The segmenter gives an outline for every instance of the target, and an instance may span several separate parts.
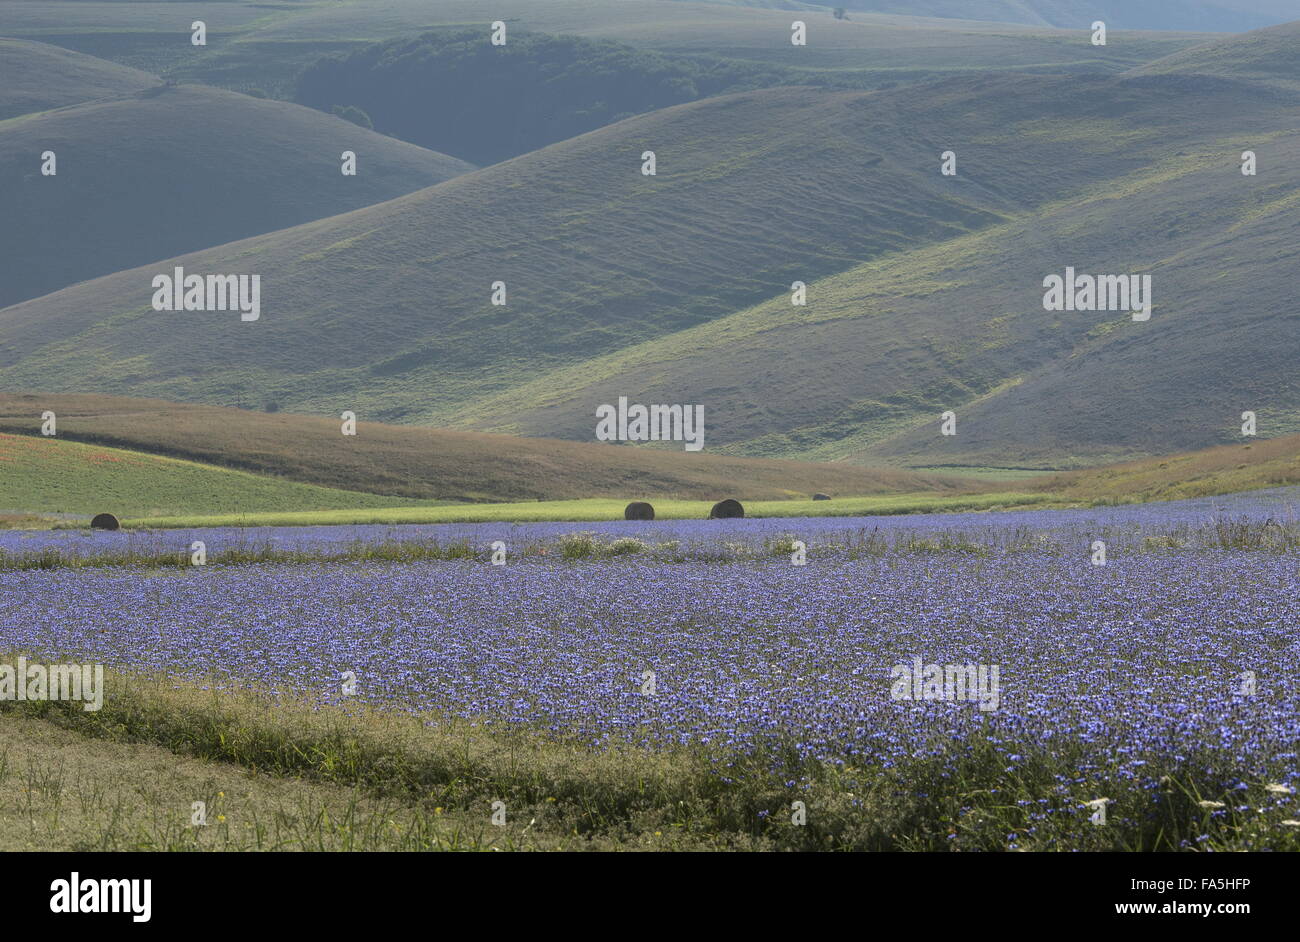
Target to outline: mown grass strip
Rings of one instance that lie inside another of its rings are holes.
[[[755,755],[729,755],[701,745],[654,752],[626,747],[592,749],[581,743],[518,729],[512,730],[369,708],[320,707],[305,699],[208,690],[159,679],[111,671],[103,710],[85,713],[80,704],[44,702],[2,705],[90,737],[156,745],[177,753],[277,775],[304,776],[415,804],[431,815],[451,808],[489,815],[492,801],[504,801],[510,820],[541,835],[568,835],[612,846],[639,846],[644,835],[673,834],[676,847],[749,849],[956,850],[1040,849],[1051,850],[1300,849],[1300,831],[1284,822],[1296,816],[1287,801],[1271,798],[1265,782],[1240,783],[1208,756],[1151,757],[1157,790],[1095,768],[1081,781],[1084,744],[1061,741],[1050,752],[1022,747],[1014,758],[988,740],[975,738],[901,765],[883,769],[863,759],[843,766],[802,760],[792,743],[773,742]],[[1095,826],[1087,801],[1110,798],[1107,827]],[[794,801],[805,803],[806,824],[793,823]]]

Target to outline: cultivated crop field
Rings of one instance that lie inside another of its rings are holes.
[[[109,669],[102,711],[65,703],[6,705],[124,748],[170,750],[207,763],[215,788],[256,768],[304,783],[274,840],[254,811],[269,799],[253,794],[213,832],[182,828],[189,805],[159,806],[148,823],[82,817],[77,846],[343,847],[343,819],[353,845],[367,847],[1154,850],[1300,849],[1296,740],[1300,733],[1300,518],[1300,488],[1117,508],[894,517],[168,531],[156,533],[0,532],[0,650],[53,660],[103,662]],[[205,541],[204,566],[184,559],[193,540]],[[311,812],[344,801],[344,818]],[[46,826],[48,811],[32,811],[32,829]]]

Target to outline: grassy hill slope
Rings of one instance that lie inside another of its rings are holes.
[[[158,74],[195,57],[208,54],[241,36],[265,27],[279,19],[304,12],[306,5],[239,0],[235,2],[153,2],[149,0],[5,0],[0,3],[0,34],[48,43]],[[208,47],[191,45],[191,23],[198,19],[206,22]]]
[[[124,272],[0,312],[0,380],[10,387],[140,394],[335,414],[592,440],[596,405],[618,401],[705,404],[710,447],[742,453],[931,465],[1068,467],[1217,443],[1244,408],[1260,410],[1266,436],[1287,431],[1300,403],[1280,379],[1291,342],[1286,302],[1295,241],[1291,236],[1295,100],[1284,93],[1219,79],[1174,75],[1108,79],[988,77],[874,94],[781,88],[712,99],[638,117],[394,201],[177,260],[191,271],[241,271],[253,255],[263,275],[263,320],[253,325],[221,313],[177,317],[148,309],[148,271]],[[1153,272],[1157,311],[1146,325],[1113,313],[1049,315],[1042,310],[1042,278],[1069,265],[1097,273]],[[1242,177],[1235,162],[1246,147],[1259,149],[1269,170],[1257,178]],[[962,418],[957,438],[938,439],[937,415],[950,407]],[[938,174],[938,154],[949,146],[960,153],[956,179]],[[809,306],[792,308],[787,291],[795,279],[810,283]],[[658,177],[638,172],[646,148],[658,152]],[[488,303],[496,280],[508,285],[507,307]]]
[[[901,471],[877,471],[850,465],[743,459],[615,445],[584,444],[360,422],[356,437],[343,437],[338,420],[114,397],[41,394],[0,394],[0,433],[34,436],[46,409],[56,412],[59,440],[126,448],[335,488],[408,498],[496,501],[606,497],[628,499],[641,496],[715,500],[727,495],[753,499],[806,498],[820,491],[835,495],[959,494],[991,489],[958,478]]]
[[[0,176],[13,183],[0,191],[0,255],[6,259],[7,274],[0,286],[0,304],[10,304],[115,271],[196,249],[377,203],[436,183],[472,168],[464,162],[371,132],[333,116],[292,104],[262,100],[222,90],[185,86],[153,89],[122,100],[78,105],[0,123]],[[345,177],[339,170],[343,150],[357,153],[358,175]],[[40,155],[48,149],[57,154],[58,175],[42,176]]]
[[[350,491],[133,450],[0,431],[0,524],[19,513],[19,523],[36,524],[38,514],[88,515],[106,510],[146,526],[208,526],[621,519],[625,498],[562,499],[476,504],[436,504],[409,498]],[[952,478],[895,473],[869,473],[850,467],[837,483],[848,488],[869,488],[876,496],[838,497],[833,502],[815,502],[784,494],[778,500],[745,500],[749,516],[869,515],[995,509],[999,507],[1183,499],[1300,483],[1300,436],[1289,436],[1041,477],[1036,480],[960,488]],[[215,452],[217,442],[228,448],[219,458],[278,470],[298,477],[323,475],[303,462],[319,463],[326,441],[309,420],[282,415],[287,425],[223,410],[138,401],[56,397],[63,421],[81,438],[137,439],[146,447],[194,447],[203,423],[235,429],[235,434],[204,439],[197,449]],[[388,434],[365,462],[353,454],[323,461],[325,473],[345,475],[358,485],[377,468],[390,473],[405,464],[422,443],[409,429],[378,429],[409,438],[404,442]],[[778,463],[714,460],[707,470],[732,472],[733,481],[713,480],[703,485],[716,493],[759,493],[749,479],[769,474]],[[706,516],[710,500],[664,499],[650,492],[660,519]],[[483,473],[505,457],[506,443],[488,436],[472,436]],[[4,402],[0,427],[29,430],[31,416],[19,415],[24,401],[10,396]],[[568,446],[588,452],[585,480],[579,470],[565,483],[574,487],[607,473],[590,446]],[[557,443],[531,441],[526,463],[534,472]],[[437,456],[462,443],[456,433],[438,433]],[[787,462],[779,469],[788,484],[806,473],[809,467]],[[406,481],[410,489],[432,492],[432,475]],[[647,460],[647,481],[663,470],[662,454]],[[434,456],[431,473],[446,477],[448,461]],[[274,430],[280,450],[266,433]],[[690,493],[703,476],[682,490]],[[553,493],[570,490],[558,484]]]
[[[486,44],[483,29],[433,31],[365,46],[347,56],[326,56],[299,77],[295,101],[328,112],[345,105],[361,107],[380,132],[484,166],[598,129],[622,118],[725,93],[801,83],[795,70],[722,59],[661,55],[618,42],[515,30],[503,47]]]
[[[1300,484],[1300,434],[1267,440],[1255,439],[1236,444],[1018,480],[988,475],[983,487],[973,484],[967,493],[951,490],[951,478],[941,490],[926,482],[927,490],[862,497],[838,497],[830,502],[793,499],[745,502],[747,517],[859,516],[992,510],[1030,506],[1052,507],[1190,499]],[[223,517],[203,518],[200,511],[186,511],[176,517],[134,522],[149,526],[290,525],[358,523],[406,523],[577,520],[621,520],[624,501],[597,499],[504,503],[294,511],[285,509],[244,512]],[[697,518],[707,515],[709,502],[655,499],[656,519]],[[906,487],[907,478],[896,479]]]
[[[1197,37],[1172,33],[1131,33],[1103,48],[1092,47],[1077,27],[1069,29],[856,13],[847,21],[834,20],[829,6],[800,5],[798,12],[738,5],[660,0],[495,0],[488,6],[480,0],[351,0],[347,2],[270,4],[253,0],[220,3],[48,2],[9,1],[0,4],[0,34],[38,39],[184,81],[200,82],[243,91],[258,87],[281,99],[292,97],[296,75],[325,54],[352,51],[371,41],[409,37],[431,28],[487,28],[496,18],[507,21],[509,28],[614,39],[666,53],[700,55],[804,69],[812,76],[852,71],[855,82],[909,81],[962,71],[992,69],[1117,71],[1153,60],[1198,41]],[[789,42],[791,20],[803,19],[810,28],[809,46],[796,49]],[[209,24],[208,46],[190,47],[188,25],[197,17]]]
[[[1206,42],[1134,69],[1133,74],[1199,73],[1253,81],[1300,91],[1300,20],[1231,38]]]
[[[251,326],[226,315],[171,316],[149,311],[148,269],[125,272],[0,312],[0,381],[11,387],[124,392],[331,414],[351,408],[364,419],[429,423],[591,440],[595,406],[626,394],[634,402],[699,402],[706,406],[709,446],[743,454],[934,465],[1069,467],[1229,441],[1242,409],[1257,410],[1265,437],[1300,429],[1300,400],[1285,364],[1295,349],[1289,283],[1295,253],[1294,212],[1297,98],[1284,88],[1176,72],[1115,78],[989,76],[875,93],[780,88],[707,100],[642,116],[384,204],[182,258],[188,270],[245,271],[253,256],[264,276],[262,321]],[[1134,325],[1125,313],[1043,312],[1041,278],[1070,264],[1091,273],[1152,273],[1157,305],[1151,323]],[[1243,178],[1236,165],[1243,148],[1261,153],[1261,176]],[[940,177],[937,154],[950,147],[959,152],[959,176]],[[810,283],[808,308],[791,308],[787,291],[795,278]],[[957,410],[959,435],[938,437],[938,414]],[[638,173],[644,149],[659,153],[658,177]],[[508,282],[509,306],[488,304],[495,280]],[[1286,30],[1265,30],[1267,42],[1286,45]]]
[[[328,488],[128,450],[81,444],[65,440],[0,433],[0,512],[90,515],[101,511],[137,518],[184,514],[222,514],[252,512],[317,511],[389,507],[410,502],[400,499]]]
[[[723,441],[737,442],[737,453],[939,464],[1069,466],[1229,441],[1243,408],[1259,411],[1263,436],[1296,430],[1297,393],[1284,362],[1295,351],[1288,273],[1294,265],[1292,206],[1295,135],[1260,129],[1290,121],[1287,110],[1241,122],[1255,92],[1211,83],[1142,82],[1077,88],[1077,103],[1095,116],[1078,123],[1041,117],[1006,124],[1007,145],[961,167],[983,185],[1027,169],[1018,160],[1063,168],[1040,149],[1046,142],[1078,148],[1074,158],[1109,166],[1107,152],[1122,149],[1131,159],[1151,147],[1152,164],[1097,183],[1032,213],[1012,214],[1004,224],[933,247],[890,255],[812,286],[807,309],[792,308],[784,295],[740,314],[551,374],[479,404],[471,416],[484,427],[507,421],[565,436],[582,434],[592,405],[619,391],[651,403],[669,395],[708,403]],[[1154,271],[1157,307],[1152,323],[1135,325],[1123,314],[1043,312],[1041,278],[1070,264],[1095,272]],[[1257,147],[1271,166],[1265,178],[1241,177],[1236,160],[1245,147]],[[1166,120],[1184,122],[1183,130],[1134,125],[1138,102],[1165,108]],[[938,436],[938,415],[951,407],[962,417],[956,439]],[[960,94],[949,102],[932,88],[928,104],[937,117],[966,103]]]
[[[1111,29],[1156,30],[1246,31],[1300,18],[1300,2],[1296,0],[840,0],[839,4],[851,12],[857,10],[931,17],[943,17],[1086,28],[1096,20],[1105,21]]]
[[[1046,476],[1030,482],[1017,484],[1017,490],[1052,494],[1065,499],[1130,501],[1167,500],[1211,496],[1255,489],[1300,484],[1300,436],[1292,435],[1268,440],[1258,440],[1131,462]]]
[[[1241,410],[1257,410],[1265,437],[1300,430],[1300,393],[1286,364],[1297,350],[1290,278],[1296,262],[1294,211],[1297,147],[1295,100],[1247,85],[1189,76],[1075,82],[1040,101],[1003,79],[1003,98],[1028,104],[1020,114],[979,102],[991,130],[975,138],[988,148],[971,159],[970,132],[955,135],[965,185],[991,186],[1045,164],[1060,172],[1059,198],[1032,212],[1009,213],[1003,224],[935,246],[889,255],[811,286],[807,309],[794,309],[785,295],[727,318],[558,371],[485,401],[463,414],[484,428],[506,422],[564,436],[581,434],[592,406],[618,390],[638,401],[659,402],[665,396],[709,403],[722,438],[734,452],[892,463],[1054,467],[1086,465],[1232,440]],[[1089,273],[1152,273],[1157,297],[1152,322],[1136,325],[1126,313],[1044,312],[1042,278],[1071,264]],[[899,92],[892,98],[922,97],[932,124],[973,109],[963,90],[950,85]],[[1239,155],[1256,148],[1269,169],[1257,178],[1239,174]],[[939,415],[951,408],[961,417],[956,438],[939,436]],[[1114,172],[1086,183],[1069,160]],[[1066,163],[1046,154],[1046,147],[1074,148]]]
[[[896,10],[893,15],[860,14],[836,21],[829,4],[795,11],[675,0],[495,0],[488,8],[477,0],[360,0],[352,3],[316,7],[297,16],[269,23],[255,34],[258,41],[308,37],[339,40],[360,38],[385,39],[432,26],[482,26],[501,19],[513,28],[614,39],[661,51],[677,53],[706,52],[724,57],[822,69],[840,68],[950,71],[963,68],[1019,68],[1052,64],[1111,64],[1129,56],[1149,59],[1160,46],[1188,44],[1188,37],[1171,34],[1130,35],[1127,50],[1121,42],[1105,49],[1078,42],[1078,27],[1066,30],[999,23],[979,23],[974,15],[960,20],[926,18],[925,7]],[[791,22],[797,18],[808,24],[808,45],[799,49],[790,43]]]
[[[272,399],[288,410],[334,414],[348,408],[368,419],[444,423],[459,407],[543,372],[708,320],[880,254],[949,237],[999,221],[998,208],[1027,201],[1056,174],[1045,167],[991,187],[948,185],[936,171],[941,140],[898,139],[895,105],[867,94],[780,89],[696,102],[642,116],[380,205],[98,280],[0,312],[0,381],[10,387],[141,394],[255,407]],[[175,263],[196,272],[262,272],[262,320],[251,325],[227,314],[162,314],[149,308],[151,276]],[[641,175],[641,154],[651,148],[658,154],[658,176]],[[489,303],[495,281],[507,282],[508,305]]]
[[[906,253],[1029,217],[1030,210],[1146,168],[1208,134],[1257,136],[1281,123],[1284,106],[1231,85],[1193,86],[1162,80],[1021,79],[1003,76],[874,94],[781,88],[708,100],[645,115],[381,205],[176,259],[190,271],[249,271],[252,257],[263,276],[263,318],[253,325],[226,314],[173,315],[149,309],[151,268],[124,272],[0,311],[0,381],[9,387],[144,395],[334,415],[349,408],[362,417],[591,440],[595,406],[628,394],[632,401],[705,403],[712,445],[744,442],[805,427],[857,425],[860,417],[842,414],[865,390],[912,370],[930,404],[964,401],[1006,379],[1003,361],[966,376],[926,348],[921,324],[950,344],[966,343],[960,317],[987,321],[1007,312],[964,307],[935,309],[927,291],[995,272],[983,264],[902,287],[907,302],[930,312],[900,335],[879,336],[888,323],[851,297],[830,318],[873,328],[844,346],[816,327],[834,294],[818,287],[807,309],[790,308],[788,287],[871,264],[906,265]],[[682,347],[683,332],[768,300],[770,305],[747,315],[754,338],[715,334]],[[999,283],[1040,296],[1037,265]],[[958,178],[940,176],[938,155],[949,146],[961,152]],[[641,153],[650,148],[658,154],[658,176],[641,176]],[[1016,350],[1015,370],[1039,361],[1033,345]],[[642,343],[669,342],[679,370]],[[508,306],[490,305],[491,284],[507,282]],[[789,442],[766,451],[795,455],[810,443]],[[831,442],[848,431],[831,428],[815,437]],[[774,363],[769,351],[778,337],[785,353]],[[630,357],[613,369],[600,356]]]
[[[6,78],[0,89],[0,121],[26,114],[89,101],[124,97],[157,85],[157,77],[145,72],[47,44],[24,40],[0,38],[0,66]]]

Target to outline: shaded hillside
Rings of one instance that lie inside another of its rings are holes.
[[[250,39],[258,43],[310,38],[337,41],[359,38],[393,38],[435,26],[487,28],[493,20],[505,20],[512,29],[610,39],[665,53],[708,55],[772,66],[879,73],[880,80],[907,81],[958,71],[1005,69],[1067,70],[1076,69],[1111,70],[1127,59],[1132,64],[1149,61],[1195,42],[1195,38],[1173,33],[1132,34],[1106,47],[1093,47],[1076,28],[1065,30],[1033,26],[920,18],[919,10],[901,10],[908,16],[857,14],[846,20],[835,20],[829,4],[795,11],[675,0],[546,0],[494,0],[489,9],[478,0],[386,0],[381,4],[363,2],[316,7],[258,30]],[[790,42],[791,22],[797,18],[808,26],[808,46],[794,47]]]
[[[1261,437],[1300,431],[1300,392],[1292,366],[1300,347],[1292,280],[1300,251],[1294,207],[1300,180],[1300,133],[1230,133],[1197,145],[1183,143],[1180,155],[1098,185],[1090,192],[951,242],[889,257],[811,286],[807,312],[792,310],[784,297],[691,331],[555,374],[486,403],[477,420],[489,425],[494,414],[554,434],[579,433],[590,405],[617,389],[651,403],[666,395],[705,401],[735,453],[854,459],[873,464],[1068,467],[1233,441],[1243,410],[1257,411]],[[1151,273],[1155,303],[1151,321],[1136,324],[1127,312],[1045,312],[1041,279],[1070,265],[1085,273]],[[1271,169],[1258,179],[1240,175],[1238,155],[1247,146],[1257,147]],[[951,408],[958,416],[956,437],[940,435],[940,415]]]
[[[867,88],[907,81],[963,69],[1046,67],[1038,48],[1029,66],[1011,50],[996,60],[982,61],[1007,37],[977,28],[945,28],[942,21],[919,21],[910,28],[886,27],[885,33],[905,48],[901,51],[886,44],[875,31],[827,18],[824,9],[785,15],[813,17],[811,45],[779,54],[772,40],[788,31],[788,24],[769,25],[770,54],[762,62],[735,57],[728,37],[713,37],[725,47],[725,54],[667,55],[608,40],[529,32],[515,25],[503,47],[485,42],[486,27],[443,30],[366,45],[345,55],[324,57],[304,71],[297,81],[296,101],[324,110],[351,105],[362,107],[382,132],[483,166],[563,140],[636,114],[730,92],[791,85]],[[1070,55],[1055,62],[1063,71],[1082,66],[1091,58],[1098,67],[1107,50],[1092,47],[1082,33],[1069,38],[1038,34],[1032,42],[1053,48],[1047,59],[1056,60],[1058,40],[1074,47]],[[854,41],[861,41],[861,61],[830,68],[829,55],[851,54]]]
[[[0,35],[37,40],[160,75],[177,65],[212,53],[238,37],[266,27],[283,17],[301,12],[305,8],[296,4],[271,4],[257,0],[236,0],[232,2],[209,2],[205,0],[165,0],[161,2],[125,0],[5,0],[0,3]],[[207,47],[191,45],[191,24],[198,19],[207,25]]]
[[[297,76],[325,54],[346,53],[375,40],[409,38],[432,28],[474,28],[485,33],[493,20],[506,20],[511,29],[619,40],[645,49],[804,70],[803,81],[835,81],[842,72],[857,86],[922,80],[956,72],[1002,69],[1035,71],[1120,70],[1154,60],[1198,41],[1196,36],[1172,33],[1131,33],[1103,48],[1092,47],[1078,30],[856,13],[847,21],[834,20],[829,6],[804,5],[797,11],[671,0],[495,0],[488,6],[480,0],[351,0],[345,3],[268,3],[253,1],[213,3],[11,2],[0,3],[0,34],[38,39],[187,82],[197,82],[244,91],[260,89],[279,99],[292,97]],[[209,23],[208,46],[190,47],[187,28],[196,17]],[[789,43],[791,21],[797,16],[809,25],[809,45],[797,49]]]
[[[1085,29],[1096,20],[1105,21],[1111,29],[1138,30],[1188,30],[1237,32],[1255,29],[1300,18],[1300,0],[840,0],[839,5],[851,11],[862,11],[1044,25]]]
[[[1202,446],[1227,439],[1243,409],[1259,410],[1263,436],[1295,430],[1299,400],[1286,361],[1297,352],[1290,275],[1295,259],[1295,135],[1271,130],[1295,124],[1291,105],[1247,87],[1182,78],[1069,85],[1048,112],[1026,92],[1017,99],[1038,108],[979,137],[985,147],[958,146],[965,186],[1000,187],[1047,167],[1056,171],[1059,198],[1032,212],[1009,213],[1006,223],[938,245],[890,255],[811,286],[807,309],[792,308],[786,294],[730,317],[550,374],[467,408],[462,415],[482,427],[508,427],[573,438],[583,434],[595,404],[626,394],[634,401],[708,402],[722,444],[739,453],[942,464],[1057,467]],[[1124,313],[1044,312],[1042,278],[1069,265],[1097,273],[1153,272],[1157,305],[1151,323],[1135,324]],[[950,86],[914,93],[934,123],[965,113],[998,114],[987,103],[973,110],[965,90]],[[1239,174],[1239,154],[1257,147],[1270,170],[1256,179]],[[939,437],[939,415],[952,408],[962,417],[956,438]],[[988,80],[1009,101],[1017,82]],[[1085,172],[1113,171],[1088,180]]]
[[[288,103],[266,101],[219,90],[186,86],[155,89],[125,100],[73,106],[0,124],[0,176],[15,183],[0,192],[0,213],[7,222],[0,232],[0,249],[11,272],[0,285],[0,303],[10,304],[108,273],[191,250],[376,203],[430,185],[472,168],[460,161],[370,132],[335,117]],[[358,175],[343,176],[340,157],[345,149],[357,153]],[[43,176],[40,155],[47,150],[57,154],[57,176]]]
[[[0,121],[26,114],[94,100],[120,98],[159,85],[159,79],[151,74],[47,44],[22,40],[0,38],[0,71],[5,77],[0,89]]]
[[[269,399],[287,410],[335,413],[346,407],[373,419],[443,423],[457,408],[546,371],[704,322],[867,258],[951,237],[997,221],[1000,208],[1029,202],[1054,180],[1059,171],[1030,168],[992,187],[946,183],[937,171],[941,139],[898,138],[896,104],[867,94],[780,89],[707,100],[642,116],[378,206],[111,276],[0,312],[0,381],[9,386],[140,394],[261,408]],[[221,313],[179,316],[150,310],[150,279],[176,263],[193,272],[261,272],[263,318],[254,325]],[[641,175],[642,153],[657,151],[658,176]],[[507,283],[507,306],[491,305],[492,284]],[[984,119],[971,114],[969,131],[983,133]]]
[[[1300,21],[1196,46],[1135,69],[1134,74],[1198,73],[1247,80],[1300,91]]]
[[[643,496],[709,500],[725,494],[747,499],[806,498],[821,490],[836,495],[959,493],[989,489],[947,476],[814,463],[742,459],[614,445],[585,444],[359,422],[356,437],[344,437],[337,419],[247,412],[235,409],[113,397],[0,393],[0,433],[38,436],[43,411],[56,412],[58,439],[133,449],[334,488],[400,497],[487,501]]]
[[[776,456],[852,457],[914,464],[1061,465],[1212,444],[1242,392],[1263,411],[1292,408],[1274,370],[1254,372],[1247,388],[1220,344],[1232,320],[1203,321],[1210,310],[1249,296],[1248,329],[1232,340],[1241,358],[1269,365],[1291,347],[1281,300],[1288,289],[1291,169],[1244,179],[1235,164],[1245,143],[1285,157],[1292,100],[1221,80],[1174,77],[1045,80],[1002,76],[875,94],[779,89],[713,99],[645,115],[382,205],[179,259],[189,271],[242,271],[254,254],[263,277],[263,319],[252,325],[224,313],[178,316],[148,310],[150,268],[121,273],[0,312],[0,382],[17,387],[141,394],[251,406],[422,422],[591,441],[596,405],[618,401],[705,404],[709,447]],[[1070,264],[1109,273],[1147,270],[1164,260],[1152,324],[1125,326],[1116,315],[1044,315],[1041,280]],[[963,416],[961,435],[937,445],[930,424],[948,407]],[[959,177],[940,176],[938,154],[950,146],[960,152]],[[792,308],[788,286],[797,279],[810,283],[809,306]],[[659,176],[639,174],[645,149],[657,150]],[[491,284],[506,281],[509,304],[491,306]],[[1239,261],[1226,273],[1218,267],[1228,238]]]
[[[671,58],[614,42],[516,31],[504,47],[485,44],[483,30],[456,30],[368,45],[344,57],[325,57],[300,76],[296,101],[326,111],[341,105],[361,106],[381,132],[483,165],[516,156],[635,115],[741,88],[797,84],[790,70],[719,60]]]

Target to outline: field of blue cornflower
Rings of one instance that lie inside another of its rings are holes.
[[[303,697],[321,709],[365,709],[475,736],[530,737],[588,754],[696,755],[720,784],[750,797],[726,813],[729,828],[785,846],[1056,849],[1297,848],[1300,724],[1300,488],[1223,498],[1084,510],[887,518],[338,528],[140,533],[0,532],[0,649],[61,661],[94,662],[224,696]],[[993,703],[935,687],[934,698],[900,695],[898,682],[913,666],[980,665],[998,685]],[[186,564],[193,540],[205,541],[208,563]],[[793,824],[787,805],[802,800],[808,824]]]

